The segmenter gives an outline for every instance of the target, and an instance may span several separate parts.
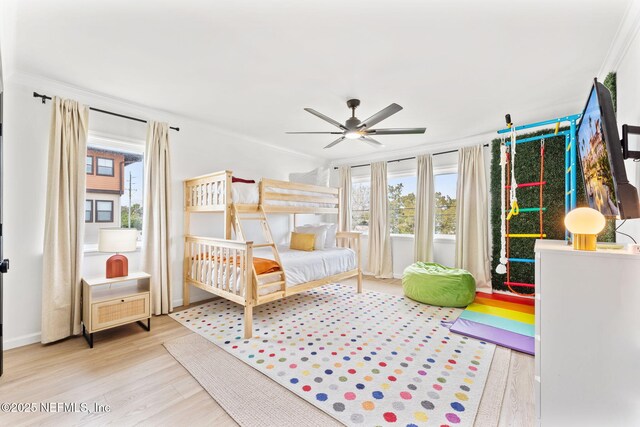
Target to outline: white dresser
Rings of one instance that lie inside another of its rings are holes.
[[[538,240],[535,247],[536,283],[536,335],[535,375],[537,424],[547,427],[564,426],[640,426],[640,256],[620,250],[575,251],[563,241]]]

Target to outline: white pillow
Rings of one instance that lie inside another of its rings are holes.
[[[292,182],[307,184],[321,186],[329,186],[330,172],[329,168],[323,168],[321,167],[305,173],[289,173],[289,181]]]
[[[327,230],[326,239],[324,247],[325,248],[329,249],[337,247],[336,246],[337,223],[321,223],[320,226],[325,226]],[[313,227],[318,225],[306,224],[305,223],[305,227]]]
[[[300,226],[295,228],[295,232],[300,233],[306,233],[315,234],[314,250],[319,250],[324,249],[327,235],[327,226],[321,225],[315,225],[313,226]]]

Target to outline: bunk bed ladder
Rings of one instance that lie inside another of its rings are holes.
[[[281,270],[274,272],[257,275],[254,267],[253,271],[258,290],[278,285],[280,288],[280,292],[285,293],[286,277],[278,251],[262,205],[259,205],[255,208],[248,209],[244,208],[239,210],[235,204],[233,206],[233,225],[237,238],[246,242],[246,236],[241,225],[243,220],[249,221],[250,220],[259,221],[264,237],[265,243],[254,244],[252,248],[270,247],[272,251],[274,260],[281,266]],[[277,276],[278,280],[260,285],[260,280],[270,279]]]

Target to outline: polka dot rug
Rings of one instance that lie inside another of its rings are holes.
[[[361,426],[453,426],[472,425],[476,414],[495,348],[493,344],[451,333],[443,323],[455,320],[462,313],[461,309],[427,306],[406,298],[369,291],[358,295],[351,286],[332,284],[254,308],[254,337],[247,340],[243,339],[243,307],[232,302],[221,299],[169,315],[174,319],[217,345],[346,425]]]

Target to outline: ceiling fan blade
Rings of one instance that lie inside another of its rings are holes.
[[[324,149],[330,148],[343,141],[345,138],[346,137],[342,136],[331,143],[324,147]]]
[[[291,132],[284,132],[287,134],[340,134],[340,135],[344,133],[342,132],[302,132],[295,131]]]
[[[377,148],[382,147],[385,145],[376,140],[367,136],[359,138],[363,141]]]
[[[403,109],[401,106],[395,103],[392,103],[387,107],[363,121],[358,127],[360,129],[365,128],[369,128]]]
[[[385,135],[408,134],[424,134],[427,128],[388,128],[386,129],[370,129],[366,131],[367,134],[372,135]]]
[[[317,111],[310,108],[304,108],[304,110],[310,113],[343,130],[346,130],[346,127],[342,124],[331,118]]]

